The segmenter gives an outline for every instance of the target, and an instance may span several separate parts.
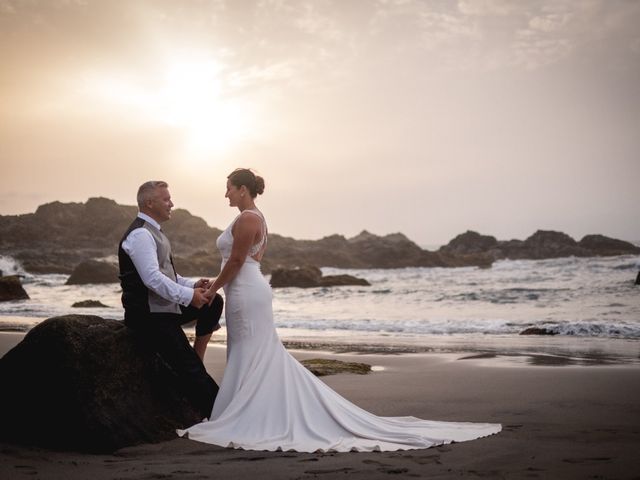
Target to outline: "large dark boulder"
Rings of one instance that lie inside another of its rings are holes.
[[[67,285],[90,284],[114,283],[118,282],[119,269],[113,264],[105,262],[93,260],[85,260],[76,266],[66,283]]]
[[[19,276],[15,275],[6,276],[0,277],[0,301],[8,301],[26,299],[30,298],[22,286]]]
[[[270,283],[273,288],[284,287],[295,287],[306,288],[336,286],[346,286],[350,285],[369,286],[370,284],[367,280],[348,275],[337,275],[323,276],[320,269],[311,265],[306,265],[299,268],[291,269],[277,268],[272,271]]]
[[[145,348],[122,322],[93,316],[69,315],[48,319],[32,329],[19,344],[0,359],[0,383],[2,387],[0,398],[0,441],[33,445],[56,449],[67,449],[91,452],[109,452],[129,445],[162,441],[176,437],[175,429],[187,427],[202,420],[182,394],[175,374],[155,353]]]

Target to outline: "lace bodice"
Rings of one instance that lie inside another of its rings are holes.
[[[265,219],[260,211],[256,209],[247,209],[238,215],[218,238],[216,244],[224,261],[228,260],[231,254],[233,243],[233,237],[232,230],[234,225],[241,215],[247,213],[257,215],[261,220],[262,235],[260,241],[253,245],[250,249],[246,258],[250,258],[258,254],[266,245],[268,232]],[[256,261],[253,257],[252,260]]]

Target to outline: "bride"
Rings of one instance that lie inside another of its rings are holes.
[[[211,298],[220,288],[224,288],[227,335],[227,363],[220,388],[209,419],[177,433],[196,441],[228,447],[256,450],[293,450],[301,452],[330,451],[365,451],[414,449],[470,440],[500,432],[500,424],[429,421],[411,417],[378,417],[358,407],[339,395],[311,373],[287,352],[276,333],[272,311],[272,290],[259,269],[267,244],[267,226],[262,213],[256,208],[255,197],[264,192],[264,180],[247,169],[237,169],[228,176],[226,195],[230,204],[241,212],[216,241],[223,259],[222,271],[206,293]]]

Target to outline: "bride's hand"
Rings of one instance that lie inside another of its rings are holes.
[[[210,283],[208,289],[204,292],[204,296],[208,298],[208,304],[211,305],[213,300],[214,299],[218,289],[214,289],[214,287],[213,283]]]
[[[195,288],[206,288],[210,287],[211,283],[209,279],[207,278],[200,278],[199,280],[195,282],[194,287]]]

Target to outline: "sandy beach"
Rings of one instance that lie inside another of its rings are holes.
[[[369,375],[344,374],[322,377],[326,383],[359,406],[383,416],[409,415],[436,420],[491,422],[502,423],[504,430],[500,434],[473,441],[421,450],[374,453],[316,453],[240,451],[207,445],[181,438],[158,444],[147,444],[122,449],[109,456],[52,451],[8,444],[1,445],[0,478],[60,479],[247,478],[275,479],[348,478],[459,478],[638,479],[637,453],[640,442],[640,369],[638,364],[597,364],[586,366],[560,366],[563,362],[550,362],[545,366],[533,366],[520,356],[467,353],[376,354],[338,354],[325,351],[291,350],[296,358],[334,358],[339,360],[364,362],[376,367]],[[221,379],[225,362],[225,346],[213,345],[208,348],[206,368],[217,380]],[[1,333],[0,351],[2,355],[23,337],[24,333]]]

